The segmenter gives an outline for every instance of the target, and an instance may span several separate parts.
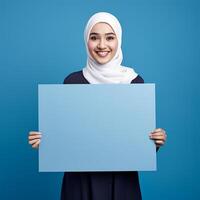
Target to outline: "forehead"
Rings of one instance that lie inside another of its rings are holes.
[[[92,27],[92,28],[90,32],[90,33],[94,33],[92,32],[100,34],[111,33],[115,33],[113,29],[108,23],[101,22],[96,24]]]

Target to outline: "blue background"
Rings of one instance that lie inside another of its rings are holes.
[[[200,135],[199,111],[200,93],[198,80],[199,76],[200,54],[200,4],[194,0],[125,0],[121,1],[111,0],[92,1],[74,0],[20,0],[16,1],[0,0],[0,90],[1,94],[0,113],[1,132],[0,159],[0,189],[1,199],[9,200],[14,199],[45,199],[52,200],[59,199],[62,173],[38,173],[38,152],[34,150],[28,145],[27,138],[29,130],[38,130],[37,105],[37,84],[42,83],[62,83],[65,76],[74,71],[82,69],[86,61],[86,54],[83,39],[83,29],[90,15],[98,11],[109,11],[118,17],[123,27],[123,41],[124,65],[131,66],[149,83],[156,82],[157,94],[157,127],[164,127],[168,133],[168,142],[158,153],[158,172],[141,172],[140,177],[142,190],[144,199],[164,200],[175,199],[199,199],[200,160]]]

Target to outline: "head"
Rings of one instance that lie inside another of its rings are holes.
[[[98,22],[100,23],[95,24],[92,29],[89,35],[88,43],[87,44],[89,52],[91,56],[97,63],[101,64],[105,64],[109,62],[115,55],[117,51],[118,44],[118,40],[116,35],[112,27],[108,24],[103,22]]]
[[[117,19],[112,15],[108,13],[100,12],[102,13],[97,13],[90,18],[85,29],[85,42],[87,51],[90,59],[94,61],[98,64],[104,65],[105,64],[117,58],[121,61],[122,60],[121,45],[121,27]]]

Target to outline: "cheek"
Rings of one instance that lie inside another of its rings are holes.
[[[118,47],[118,43],[119,42],[115,41],[110,45],[111,49],[112,47],[113,53],[116,53]]]
[[[90,53],[94,50],[95,46],[95,43],[89,40],[88,43],[88,49]]]

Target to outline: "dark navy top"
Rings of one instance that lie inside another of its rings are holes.
[[[64,80],[64,84],[89,84],[89,83],[85,78],[83,75],[82,71],[78,71],[78,72],[71,73],[71,74],[67,76]],[[132,80],[131,84],[136,83],[144,83],[144,80],[139,75],[134,79]]]
[[[65,172],[64,174],[61,193],[61,200],[140,200],[142,199],[139,182],[138,173],[139,172],[133,171],[129,172]],[[90,84],[84,77],[82,71],[78,71],[71,74],[64,79],[64,84]],[[139,75],[130,83],[144,83],[144,81]]]

